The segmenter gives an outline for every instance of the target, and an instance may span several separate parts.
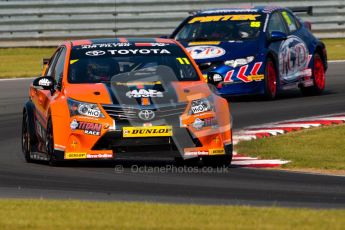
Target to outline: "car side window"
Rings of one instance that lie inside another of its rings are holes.
[[[269,19],[268,32],[270,33],[274,31],[278,31],[280,32],[287,33],[286,28],[284,24],[283,20],[279,12],[274,12],[271,16],[270,21]]]
[[[282,15],[287,25],[290,32],[292,32],[296,31],[298,27],[297,26],[296,21],[294,16],[290,13],[286,11],[284,11],[283,10]]]
[[[61,89],[62,80],[64,69],[66,53],[66,49],[67,48],[63,47],[60,52],[59,56],[56,62],[56,64],[53,69],[51,77],[53,77],[54,78],[58,89]]]
[[[47,69],[45,73],[45,76],[51,76],[52,74],[52,72],[55,66],[55,64],[58,58],[61,51],[61,49],[59,49],[59,50],[55,52],[55,54],[51,57],[48,68]]]

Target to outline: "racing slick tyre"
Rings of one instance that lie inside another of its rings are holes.
[[[226,167],[230,166],[232,159],[232,147],[225,147],[225,155],[207,156],[202,158],[204,165],[214,167]]]
[[[23,115],[22,128],[22,151],[24,155],[26,162],[30,163],[32,160],[30,155],[32,148],[32,140],[30,132],[29,119],[29,118],[26,112],[25,111]]]
[[[277,73],[275,65],[272,59],[270,58],[268,58],[266,63],[265,70],[265,91],[264,95],[266,99],[270,100],[274,100],[276,98],[277,90]]]
[[[50,117],[47,124],[46,135],[45,146],[48,159],[48,161],[49,165],[53,166],[57,166],[58,164],[58,163],[55,157],[54,152],[54,144],[53,131],[53,127],[51,118]]]
[[[301,87],[301,90],[302,94],[307,96],[312,95],[318,95],[322,93],[325,87],[325,71],[324,64],[322,60],[322,59],[318,53],[317,52],[314,56],[314,64],[312,72],[313,72],[313,86],[309,87]]]

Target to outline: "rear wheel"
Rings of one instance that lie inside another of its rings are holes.
[[[322,93],[325,87],[325,71],[324,64],[322,60],[322,59],[318,53],[317,52],[314,56],[313,76],[313,86],[309,87],[302,87],[301,90],[304,95],[317,95]]]
[[[26,112],[25,111],[23,115],[22,128],[22,151],[24,155],[26,162],[32,162],[31,155],[30,155],[32,147],[31,142],[31,137],[29,125],[29,120],[28,116]]]
[[[277,90],[277,73],[274,62],[273,61],[270,57],[269,59],[268,57],[265,69],[265,97],[270,100],[272,100],[276,98]]]
[[[45,142],[46,152],[48,157],[48,161],[50,165],[55,166],[57,165],[57,161],[54,154],[54,145],[53,130],[52,121],[50,118],[48,121],[46,133],[46,138]]]

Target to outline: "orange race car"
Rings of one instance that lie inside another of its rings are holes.
[[[36,160],[46,160],[52,165],[61,161],[84,160],[108,160],[141,157],[160,158],[173,157],[180,159],[199,158],[208,164],[229,165],[232,158],[232,142],[231,119],[227,101],[213,93],[212,89],[204,82],[200,71],[185,49],[177,41],[166,39],[113,39],[77,40],[60,45],[45,67],[41,77],[35,79],[30,87],[29,98],[23,109],[22,138],[22,148],[25,158],[29,162]]]

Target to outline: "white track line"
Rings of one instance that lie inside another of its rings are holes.
[[[32,80],[36,78],[2,78],[4,79],[0,79],[0,81],[9,81],[24,80]]]
[[[329,117],[325,118],[321,118],[316,120],[333,121],[331,120],[336,121],[345,121],[345,117]]]
[[[345,61],[345,60],[329,60],[328,63],[344,63]]]
[[[286,164],[290,162],[291,161],[281,160],[245,160],[243,161],[234,161],[233,164],[234,165],[248,166],[253,165],[277,165]]]
[[[285,132],[284,130],[280,129],[269,130],[267,129],[261,129],[259,130],[244,130],[242,134],[241,132],[242,135],[251,134],[264,133],[268,133],[275,136],[275,135],[280,134],[284,134]],[[268,128],[267,126],[266,128]],[[273,128],[275,128],[274,126]]]

